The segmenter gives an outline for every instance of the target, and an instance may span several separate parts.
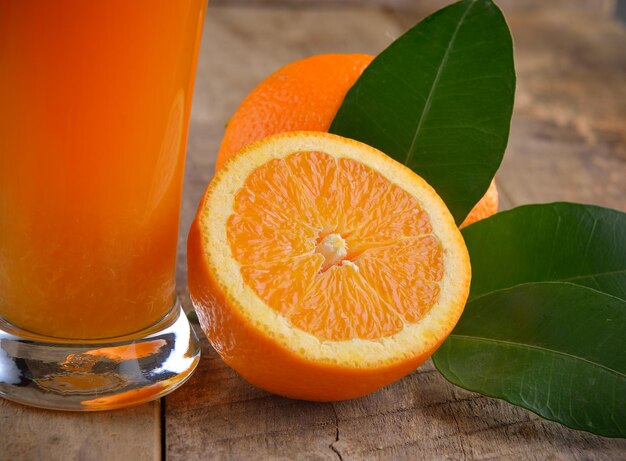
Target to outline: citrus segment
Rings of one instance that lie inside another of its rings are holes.
[[[267,264],[259,264],[241,267],[241,273],[244,280],[270,307],[285,315],[289,315],[294,306],[302,302],[305,294],[310,291],[312,283],[316,278],[322,265],[322,256],[311,254]]]
[[[291,168],[293,175],[298,178],[300,187],[306,192],[309,197],[313,197],[315,207],[318,211],[320,217],[325,220],[321,224],[324,229],[332,229],[336,228],[341,214],[337,184],[337,163],[333,158],[327,155],[314,156],[312,161],[311,156],[307,153],[293,153],[291,157],[289,164]]]
[[[443,256],[440,243],[432,236],[427,236],[417,239],[407,239],[391,245],[367,250],[359,259],[360,272],[369,285],[380,287],[381,297],[388,303],[394,306],[397,312],[409,323],[418,322],[436,302],[439,296],[439,282],[443,275]]]
[[[207,189],[191,229],[188,246],[190,292],[204,331],[222,357],[248,380],[267,390],[292,397],[316,400],[334,400],[360,396],[405,375],[429,357],[452,329],[461,314],[469,290],[470,272],[468,254],[456,225],[442,201],[421,178],[377,150],[361,143],[325,133],[295,132],[276,135],[248,146],[219,171]]]
[[[332,340],[337,341],[356,338],[365,339],[376,339],[396,333],[403,327],[403,321],[392,307],[383,303],[378,294],[368,286],[358,272],[348,266],[335,266],[316,277],[313,284],[306,294],[302,302],[288,317],[294,326],[313,335],[321,340]]]
[[[236,235],[238,240],[244,243],[232,246],[233,255],[242,265],[246,265],[284,259],[294,255],[303,253],[315,245],[315,230],[294,221],[290,223],[286,221],[281,221],[273,211],[268,206],[266,218],[270,222],[257,222],[244,214],[231,216],[226,224],[230,235]],[[248,209],[247,213],[253,213],[253,209]]]

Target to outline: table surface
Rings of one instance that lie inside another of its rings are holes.
[[[429,362],[405,378],[365,398],[335,403],[312,403],[279,398],[251,386],[225,365],[203,338],[203,359],[189,383],[164,399],[130,409],[92,414],[63,413],[26,408],[0,399],[0,459],[156,460],[235,459],[488,459],[626,459],[626,440],[607,439],[565,428],[505,402],[458,389],[445,381]],[[611,17],[611,0],[541,2],[502,0],[502,5],[515,37],[518,86],[510,142],[497,180],[503,209],[526,203],[564,200],[599,204],[626,211],[626,28]],[[349,52],[378,53],[416,21],[443,3],[437,0],[421,2],[385,1],[375,4],[291,1],[251,5],[243,0],[209,6],[199,62],[189,142],[178,270],[180,295],[189,310],[183,241],[200,197],[212,175],[216,154],[226,121],[246,93],[265,76],[290,61],[316,53]]]

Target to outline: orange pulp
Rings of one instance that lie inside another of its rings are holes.
[[[335,159],[322,152],[299,152],[284,158],[271,160],[253,171],[235,197],[234,212],[227,222],[227,233],[233,256],[240,265],[243,279],[266,304],[288,319],[296,327],[324,340],[376,339],[393,335],[403,329],[405,325],[419,321],[439,299],[439,282],[443,275],[443,254],[440,242],[433,234],[429,218],[413,196],[372,169],[354,160],[346,158]]]

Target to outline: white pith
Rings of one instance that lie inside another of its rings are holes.
[[[347,244],[340,234],[333,233],[325,236],[317,245],[315,251],[324,257],[324,262],[322,266],[322,271],[323,271],[334,265],[338,264],[347,254]]]

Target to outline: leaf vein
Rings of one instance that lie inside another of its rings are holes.
[[[469,12],[475,4],[477,2],[472,2],[467,8],[461,17],[455,29],[447,46],[428,94],[426,100],[422,114],[421,114],[412,140],[407,153],[407,156],[404,162],[405,165],[409,163],[414,155],[415,146],[424,122],[429,112],[433,95],[441,77],[444,68],[447,63],[450,53],[455,43],[458,32],[465,20]]]
[[[495,343],[498,344],[505,344],[509,346],[517,346],[529,349],[537,350],[545,352],[549,352],[576,360],[588,363],[589,364],[603,369],[610,373],[622,378],[626,378],[626,374],[602,364],[596,363],[583,357],[579,357],[566,352],[560,351],[546,347],[535,345],[521,343],[513,341],[491,338],[452,333],[450,336],[471,340]]]

